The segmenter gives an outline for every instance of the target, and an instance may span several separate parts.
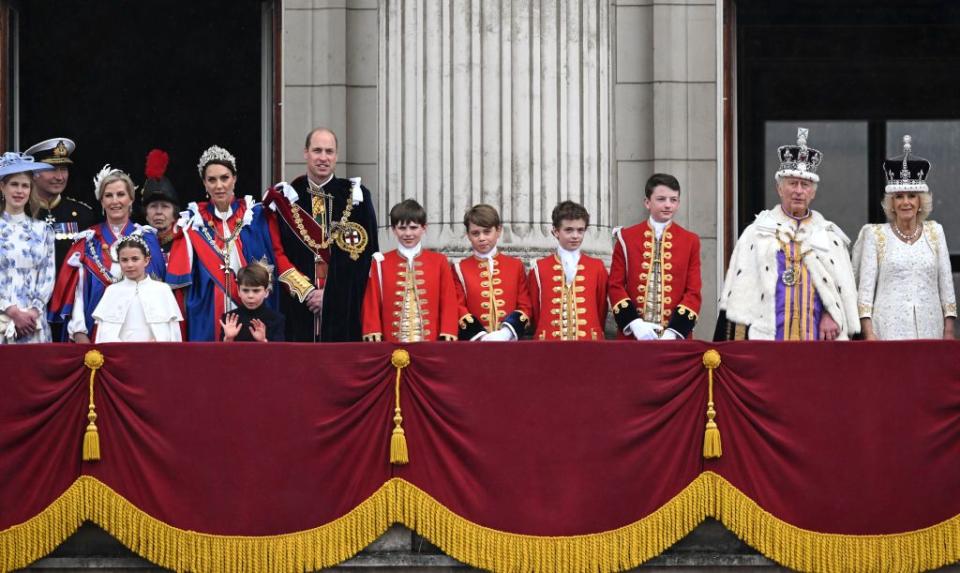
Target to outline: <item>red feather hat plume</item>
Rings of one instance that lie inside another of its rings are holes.
[[[146,160],[145,175],[148,179],[159,180],[164,177],[169,161],[169,156],[165,151],[158,149],[152,149],[147,155]]]

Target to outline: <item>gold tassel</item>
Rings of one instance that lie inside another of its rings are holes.
[[[703,364],[708,370],[708,390],[707,419],[703,448],[703,457],[707,459],[718,458],[722,456],[722,448],[720,432],[718,427],[714,419],[716,415],[713,398],[714,371],[721,363],[721,358],[719,352],[711,348],[703,354]]]
[[[407,445],[402,423],[403,419],[401,414],[400,399],[400,386],[402,369],[406,367],[410,364],[410,357],[408,352],[403,349],[397,349],[392,352],[391,363],[396,369],[395,394],[395,413],[393,419],[395,426],[392,432],[390,444],[390,464],[403,465],[409,463],[409,457]]]
[[[85,354],[84,361],[85,366],[90,369],[89,388],[89,409],[87,417],[89,422],[86,428],[83,442],[82,455],[82,461],[96,461],[100,460],[100,447],[98,431],[96,424],[97,415],[95,411],[94,394],[94,384],[96,371],[104,365],[104,358],[101,352],[95,349],[89,351]]]

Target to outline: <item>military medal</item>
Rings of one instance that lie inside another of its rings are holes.
[[[787,268],[783,273],[781,277],[782,282],[786,286],[791,287],[797,284],[797,277],[795,272],[793,268]]]
[[[349,221],[339,223],[333,234],[334,241],[339,248],[348,253],[352,260],[358,260],[368,244],[368,236],[366,231],[363,226],[355,222]]]

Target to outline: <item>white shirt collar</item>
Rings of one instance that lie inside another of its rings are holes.
[[[232,205],[227,207],[229,208],[225,211],[220,211],[214,204],[214,212],[215,216],[225,222],[229,220],[233,213]]]
[[[479,253],[475,250],[473,250],[473,254],[476,258],[489,260],[493,258],[497,255],[497,248],[495,245],[491,250],[484,254]]]
[[[145,274],[143,278],[139,281],[135,281],[124,276],[121,282],[126,287],[135,289],[142,285],[151,280],[149,274]]]
[[[422,243],[418,243],[417,245],[411,248],[407,248],[402,245],[398,245],[398,253],[407,260],[411,267],[416,256],[420,254],[422,250]]]
[[[654,219],[651,215],[648,220],[651,227],[654,229],[656,238],[660,239],[665,229],[672,221],[663,222],[659,222],[654,220]]]
[[[321,188],[325,187],[325,185],[329,183],[334,177],[334,173],[331,173],[324,181],[318,184],[311,179],[310,178],[308,174],[308,181],[314,185],[315,185]]]
[[[580,249],[568,250],[558,246],[557,252],[564,270],[565,277],[567,282],[573,282],[577,272],[577,269],[580,256]]]

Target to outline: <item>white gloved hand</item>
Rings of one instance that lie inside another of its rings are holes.
[[[657,340],[659,331],[662,331],[662,327],[658,324],[647,322],[641,319],[636,319],[631,321],[624,330],[626,334],[634,336],[638,340]]]
[[[480,341],[511,341],[515,339],[513,332],[510,328],[504,326],[498,330],[487,334],[482,337]]]
[[[676,331],[670,328],[666,328],[663,332],[661,336],[661,340],[679,340],[685,338]]]

